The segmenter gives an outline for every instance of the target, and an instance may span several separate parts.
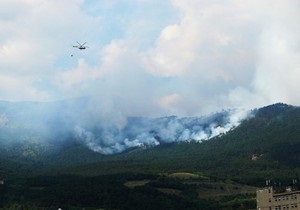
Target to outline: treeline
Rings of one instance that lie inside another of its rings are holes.
[[[246,120],[239,126],[225,135],[200,143],[193,142],[187,143],[183,142],[179,143],[167,144],[152,148],[144,149],[138,149],[112,156],[108,156],[100,162],[76,167],[67,168],[64,172],[70,172],[83,175],[84,174],[94,175],[125,172],[163,173],[180,171],[193,172],[203,172],[210,176],[227,179],[227,178],[253,185],[259,186],[264,184],[266,178],[270,178],[280,180],[291,180],[300,176],[300,108],[281,104],[277,104],[269,107],[265,107],[256,111],[256,116]],[[61,171],[61,167],[57,170]]]
[[[41,176],[20,180],[16,180],[7,184],[1,195],[0,209],[25,209],[30,207],[31,210],[44,208],[45,209],[57,208],[68,209],[97,209],[101,208],[106,209],[150,209],[172,209],[177,210],[186,209],[220,209],[220,203],[205,200],[197,198],[197,188],[193,185],[183,183],[176,179],[144,174],[119,174],[117,175],[106,175],[94,177],[64,176]],[[132,187],[128,187],[123,184],[127,181],[134,180],[145,180],[146,178],[150,182],[140,186]],[[159,190],[161,188],[174,190],[178,190],[179,194],[164,193]]]
[[[102,208],[108,209],[250,209],[255,203],[252,196],[241,197],[235,195],[236,199],[228,197],[219,202],[199,199],[196,195],[200,187],[166,177],[162,178],[162,174],[177,172],[183,172],[200,173],[212,180],[231,180],[241,183],[254,186],[265,186],[265,180],[269,179],[288,184],[292,179],[300,179],[300,108],[280,104],[271,106],[256,110],[256,116],[245,120],[240,126],[224,135],[202,143],[192,142],[185,142],[161,145],[157,147],[144,149],[138,148],[119,154],[109,156],[105,156],[95,153],[77,145],[68,145],[63,152],[58,152],[51,156],[43,156],[42,161],[31,159],[26,159],[26,164],[22,164],[24,160],[14,161],[0,154],[0,179],[5,177],[5,185],[0,186],[0,209],[34,209],[39,207],[77,209],[83,208],[90,209]],[[124,182],[131,180],[142,180],[144,179],[151,180],[147,184],[131,188],[124,186]],[[160,188],[173,189],[180,194],[170,194],[162,192]],[[24,174],[24,179],[20,178]],[[72,174],[67,176],[63,174]]]

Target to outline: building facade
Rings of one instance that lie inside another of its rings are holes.
[[[257,210],[300,210],[300,190],[290,187],[284,189],[282,188],[266,187],[268,188],[260,189],[256,190]]]

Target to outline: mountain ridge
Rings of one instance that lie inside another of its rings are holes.
[[[81,144],[81,142],[70,140],[58,147],[54,146],[50,143],[46,143],[38,138],[32,142],[26,140],[20,141],[10,147],[4,147],[2,142],[0,159],[2,164],[0,168],[3,172],[1,176],[7,177],[7,174],[13,174],[13,168],[19,167],[24,169],[22,173],[35,165],[36,173],[49,172],[47,168],[60,173],[75,173],[88,174],[117,173],[121,171],[171,171],[182,170],[186,171],[201,170],[208,171],[213,174],[221,173],[225,176],[237,173],[243,174],[250,168],[254,173],[258,173],[261,169],[276,170],[290,170],[291,168],[299,166],[300,142],[300,133],[299,129],[300,123],[300,107],[279,103],[252,110],[252,116],[241,121],[241,124],[221,135],[217,135],[207,141],[194,141],[196,140],[167,142],[153,147],[146,147],[140,146],[132,147],[117,154],[111,155],[104,155],[91,150]],[[234,172],[233,165],[239,168],[240,172]],[[164,122],[169,118],[163,117],[158,120]],[[132,120],[138,120],[140,118],[132,118]],[[183,121],[190,118],[182,118]],[[143,126],[143,123],[135,126]],[[279,157],[278,153],[284,155]],[[177,119],[174,116],[170,119]],[[292,155],[289,151],[293,151]],[[221,168],[224,172],[220,172]]]
[[[222,133],[226,132],[238,124],[240,120],[246,117],[247,113],[240,113],[235,110],[230,110],[218,112],[207,116],[195,117],[185,117],[169,116],[156,118],[140,117],[129,117],[121,116],[110,121],[103,117],[103,110],[97,110],[97,106],[85,98],[47,103],[31,102],[0,102],[0,143],[4,141],[28,141],[32,140],[52,145],[69,144],[74,142],[83,144],[92,150],[104,154],[110,154],[122,152],[128,149],[141,146],[143,147],[156,146],[160,144],[181,141],[188,141],[193,140],[200,141],[209,139]]]

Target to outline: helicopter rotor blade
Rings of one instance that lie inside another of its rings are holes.
[[[80,46],[82,45],[77,41],[77,42],[79,45]]]

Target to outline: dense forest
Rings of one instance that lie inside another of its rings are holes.
[[[292,180],[300,177],[300,108],[280,103],[253,110],[253,116],[245,120],[237,127],[224,134],[200,143],[196,141],[170,143],[148,148],[138,147],[113,155],[102,155],[92,151],[75,142],[69,141],[59,149],[50,145],[41,144],[36,142],[18,142],[9,146],[1,147],[0,160],[0,180],[4,179],[4,184],[0,185],[0,209],[54,209],[62,208],[67,209],[168,209],[255,209],[255,188],[264,186],[266,179],[271,179],[283,185],[289,185]]]

